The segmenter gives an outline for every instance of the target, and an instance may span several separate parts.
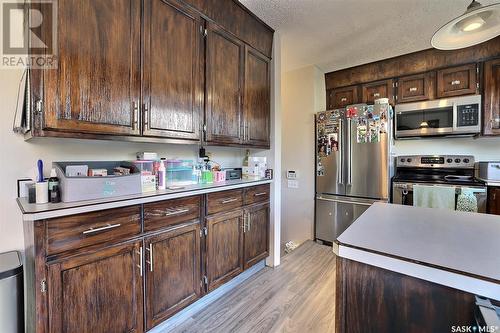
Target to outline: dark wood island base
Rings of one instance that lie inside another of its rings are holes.
[[[336,306],[335,310],[336,322],[335,333],[360,332],[379,332],[383,333],[418,332],[453,332],[453,327],[462,326],[471,326],[474,322],[474,295],[455,289],[376,267],[336,256]]]

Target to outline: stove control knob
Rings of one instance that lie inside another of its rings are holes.
[[[455,163],[460,163],[461,161],[461,159],[457,158],[456,160],[455,158]]]
[[[411,158],[407,158],[406,162],[407,161],[409,163],[413,162],[412,161],[412,159]]]
[[[453,161],[453,159],[449,158],[445,161],[448,163],[452,163]]]
[[[405,162],[405,159],[403,158],[402,157],[400,161],[403,163]]]
[[[471,161],[470,160],[466,158],[462,160],[464,161],[463,162],[467,164]]]

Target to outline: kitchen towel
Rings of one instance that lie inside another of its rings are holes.
[[[459,211],[474,212],[478,212],[478,204],[476,196],[474,194],[474,189],[468,188],[463,188],[460,195],[458,196],[457,201],[457,205],[456,210]]]
[[[414,206],[418,207],[435,208],[444,208],[446,209],[455,210],[455,187],[437,186],[414,185],[413,188],[414,196],[413,200]]]

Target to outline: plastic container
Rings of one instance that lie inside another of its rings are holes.
[[[154,173],[154,161],[146,160],[137,160],[132,162],[137,168],[141,175],[153,175]]]
[[[53,166],[56,170],[60,183],[61,200],[64,202],[99,199],[127,195],[138,194],[142,192],[141,187],[141,174],[135,163],[123,161],[111,161],[89,162],[78,161],[80,162],[54,162]],[[108,176],[100,177],[87,177],[83,176],[73,177],[66,177],[65,172],[66,167],[72,165],[87,165],[91,168],[104,169],[108,169]],[[113,169],[119,166],[129,168],[132,172],[128,175],[113,175]]]
[[[198,183],[194,180],[193,173],[193,168],[194,164],[193,160],[185,160],[171,159],[166,161],[167,186],[184,185],[189,185]]]

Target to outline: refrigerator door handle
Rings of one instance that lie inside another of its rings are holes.
[[[343,122],[342,118],[339,118],[338,135],[338,140],[339,144],[338,151],[339,155],[338,164],[338,183],[342,185],[344,184],[344,172],[343,163],[344,157],[343,148],[344,144],[343,133]]]
[[[375,202],[382,202],[380,201],[375,201],[371,203],[367,202],[353,201],[337,199],[330,199],[322,197],[321,197],[316,198],[319,200],[332,202],[348,204],[359,205],[366,206],[370,206]]]
[[[347,146],[348,152],[348,156],[347,163],[348,161],[347,168],[347,185],[351,185],[352,183],[352,174],[351,170],[352,168],[352,134],[351,129],[352,123],[350,119],[347,122],[347,138],[348,148]]]

